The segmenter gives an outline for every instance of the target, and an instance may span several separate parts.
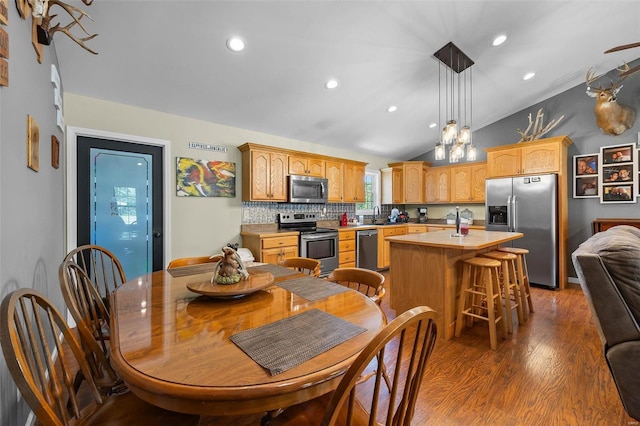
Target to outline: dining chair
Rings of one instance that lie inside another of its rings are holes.
[[[311,276],[320,277],[321,268],[321,261],[316,259],[309,258],[303,257],[291,257],[281,260],[278,264],[281,266],[287,267],[304,273]]]
[[[121,264],[117,257],[109,250],[101,246],[89,244],[83,245],[72,250],[63,258],[63,263],[71,259],[84,270],[98,290],[108,310],[109,308],[109,295],[118,287],[126,281],[126,277]]]
[[[110,315],[98,291],[83,269],[72,260],[68,260],[59,266],[59,280],[61,291],[67,307],[76,324],[83,325],[77,328],[81,346],[85,350],[85,354],[93,379],[101,390],[106,394],[120,391],[127,388],[112,368],[109,361],[110,351],[109,347],[110,333],[109,327],[110,321]],[[84,378],[82,370],[78,370],[75,380],[75,389],[79,388]]]
[[[171,260],[166,269],[170,269],[178,267],[189,266],[208,263],[215,263],[222,259],[222,255],[217,255],[213,256],[207,256],[189,257],[179,258]]]
[[[410,426],[414,409],[427,363],[436,342],[438,314],[430,308],[421,306],[405,312],[386,325],[361,352],[342,378],[334,392],[304,403],[289,407],[270,421],[270,426],[309,425],[318,425],[318,419],[322,418],[320,425],[350,425],[383,424],[389,426]],[[374,357],[395,364],[393,385],[389,396],[380,397],[381,372],[377,372],[373,390],[367,390],[364,401],[365,392],[356,394],[356,388],[364,371]],[[384,417],[383,422],[378,421]]]
[[[382,300],[386,293],[384,287],[385,277],[381,273],[368,269],[353,267],[345,267],[335,269],[327,276],[326,280],[343,285],[356,290],[364,294],[374,301],[377,305],[381,305]]]
[[[152,424],[197,425],[199,420],[198,416],[172,412],[152,405],[140,399],[131,392],[107,395],[102,395],[93,379],[84,352],[71,329],[67,325],[61,314],[51,302],[35,290],[25,288],[11,292],[4,298],[0,307],[0,341],[7,366],[20,392],[40,423],[47,425],[65,425],[81,423],[85,425],[104,424],[143,425]],[[79,398],[73,386],[75,368],[82,370],[88,387],[84,398]],[[85,327],[81,322],[77,327]]]

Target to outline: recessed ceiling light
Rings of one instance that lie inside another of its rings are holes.
[[[437,123],[431,123],[429,126],[429,128],[435,128],[437,125]]]
[[[234,36],[229,38],[228,37],[226,44],[229,50],[233,51],[234,52],[239,52],[245,49],[245,42],[240,37]]]
[[[535,72],[529,72],[523,76],[523,80],[528,80],[532,79],[535,75]]]
[[[389,107],[388,107],[387,111],[391,113],[392,112],[396,112],[398,109],[398,107],[394,105]]]
[[[498,46],[502,44],[506,41],[507,37],[505,34],[502,34],[495,37],[492,43],[493,46]]]
[[[329,79],[325,84],[325,88],[330,89],[335,89],[338,85],[338,81],[335,79]]]

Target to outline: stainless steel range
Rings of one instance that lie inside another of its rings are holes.
[[[321,217],[319,213],[278,213],[278,225],[279,229],[297,231],[300,233],[299,240],[299,256],[316,259],[321,261],[321,276],[326,276],[338,267],[338,230],[329,228],[318,228],[316,220]]]

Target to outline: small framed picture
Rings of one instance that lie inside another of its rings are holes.
[[[575,179],[574,192],[574,198],[593,198],[599,196],[598,189],[599,191],[598,179],[598,175],[592,176],[578,177]]]
[[[633,189],[634,185],[632,184],[618,184],[612,185],[603,186],[602,203],[636,203],[635,196]]]
[[[27,122],[27,166],[33,170],[37,172],[39,171],[39,127],[37,123],[34,118],[30,115],[28,115]]]
[[[608,164],[625,163],[630,163],[634,162],[635,152],[635,144],[630,144],[626,145],[622,145],[605,147],[602,148],[602,160],[604,165]]]
[[[51,135],[51,164],[53,168],[57,169],[59,168],[60,154],[60,145],[59,141],[55,135]]]
[[[574,176],[591,175],[597,175],[599,166],[599,154],[590,154],[586,155],[580,155],[574,156]]]

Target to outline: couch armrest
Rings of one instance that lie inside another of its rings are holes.
[[[625,409],[630,416],[637,420],[640,420],[640,367],[638,369],[640,357],[640,341],[630,341],[611,347],[606,354],[607,361],[612,375]]]
[[[624,299],[621,295],[615,283],[608,272],[599,255],[587,252],[581,252],[580,248],[571,255],[579,281],[591,309],[599,333],[605,347],[611,347],[626,341],[640,340],[640,330]]]

